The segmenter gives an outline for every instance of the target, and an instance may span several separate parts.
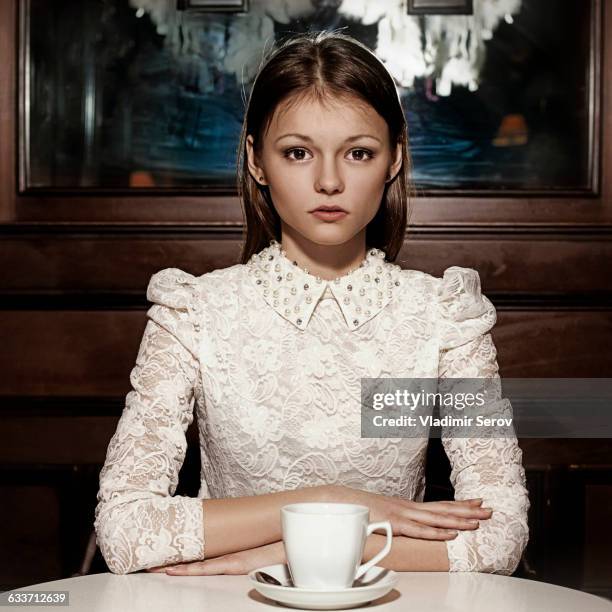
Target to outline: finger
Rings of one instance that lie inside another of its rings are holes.
[[[450,510],[448,513],[465,519],[477,519],[481,520],[491,518],[491,508],[465,508],[465,511]]]
[[[491,507],[471,506],[455,506],[450,509],[450,511],[448,512],[456,514],[463,517],[470,518],[486,519],[491,517],[492,511]]]
[[[433,508],[437,507],[444,508],[476,508],[480,507],[483,501],[481,498],[477,500],[455,500],[449,501],[449,500],[434,502],[428,502],[423,505],[429,508]]]
[[[480,523],[475,519],[458,517],[451,514],[424,511],[414,512],[410,513],[409,519],[428,526],[455,530],[456,529],[477,529]]]
[[[473,506],[463,505],[456,505],[451,507],[445,512],[465,518],[474,518],[483,519],[490,518],[492,510],[490,507]]]
[[[165,573],[166,567],[164,566],[160,567],[158,567],[148,568],[146,570],[147,572],[156,573]]]
[[[471,518],[465,518],[449,515],[437,514],[433,514],[431,519],[426,522],[429,526],[455,530],[457,529],[472,530],[479,528],[479,520]]]
[[[228,555],[197,562],[168,567],[166,572],[170,575],[208,575],[231,574],[240,574],[245,573],[242,567],[240,560],[236,557]]]
[[[418,524],[406,524],[402,530],[402,535],[415,538],[433,540],[447,540],[454,539],[459,533],[455,530],[439,529]]]
[[[473,518],[478,518],[482,519],[490,517],[490,513],[487,508],[483,508],[477,505],[459,504],[454,504],[451,502],[436,502],[437,506],[427,508],[430,511],[440,512],[444,514],[449,514],[468,519]]]
[[[195,562],[166,567],[166,573],[169,575],[205,575],[209,574],[211,569],[209,561],[204,561],[200,562]]]

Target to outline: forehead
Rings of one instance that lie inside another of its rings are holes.
[[[281,134],[292,132],[308,135],[314,139],[332,136],[342,138],[363,132],[372,134],[383,138],[387,130],[386,122],[371,105],[356,97],[332,97],[326,96],[323,100],[310,96],[295,96],[279,104],[276,108],[267,131],[270,137],[276,137]]]

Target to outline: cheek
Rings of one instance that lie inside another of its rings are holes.
[[[298,195],[309,191],[314,192],[311,174],[307,169],[290,166],[281,162],[273,161],[266,166],[271,193],[275,194],[279,200],[288,200],[289,202]]]
[[[302,179],[288,180],[288,176],[282,177],[270,178],[270,193],[272,200],[279,215],[285,220],[290,220],[300,215],[305,209],[309,209],[312,202],[314,202],[317,195],[311,184]]]
[[[384,184],[385,173],[376,172],[370,174],[367,178],[362,176],[358,177],[346,187],[346,192],[353,203],[356,210],[362,219],[366,218],[369,220],[375,215],[380,205],[384,190],[385,182]]]

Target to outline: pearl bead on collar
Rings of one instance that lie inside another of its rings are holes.
[[[385,261],[386,255],[382,249],[372,248],[368,250],[364,259],[356,268],[332,280],[326,280],[311,274],[307,268],[303,268],[289,258],[276,240],[272,239],[268,247],[253,255],[246,264],[250,275],[265,301],[280,315],[300,329],[306,329],[318,302],[328,287],[343,313],[348,328],[355,331],[379,313],[393,298],[395,292],[402,282],[401,269],[398,265]]]

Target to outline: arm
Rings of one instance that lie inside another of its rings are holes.
[[[210,500],[174,495],[187,446],[185,433],[193,418],[194,389],[200,372],[194,319],[197,314],[193,294],[196,278],[177,269],[166,269],[152,276],[146,295],[155,304],[147,313],[149,317],[130,378],[132,389],[127,395],[124,409],[108,448],[104,465],[100,473],[100,485],[94,523],[98,544],[111,573],[124,574],[149,568],[204,559],[205,555],[218,555],[280,539],[280,506],[292,502],[325,500],[328,487],[318,487],[245,498]]]
[[[193,386],[198,370],[195,359],[170,332],[152,320],[147,322],[135,365],[130,374],[132,389],[127,395],[125,407],[109,444],[104,465],[100,473],[100,485],[94,523],[98,544],[111,573],[124,574],[169,561],[189,561],[203,556],[202,500],[183,496],[173,496],[178,482],[178,475],[186,450],[185,432],[193,418],[192,401]]]
[[[394,537],[390,553],[379,562],[379,566],[396,571],[436,571],[449,572],[449,560],[445,541],[417,539],[399,535]],[[362,562],[366,562],[375,556],[384,546],[386,542],[386,536],[372,533],[366,540]]]
[[[333,486],[322,485],[240,498],[214,499],[203,500],[204,508],[204,532],[206,536],[206,557],[212,557],[253,548],[281,541],[282,537],[280,514],[281,507],[287,504],[303,502],[328,501],[334,499],[332,494]]]
[[[530,507],[521,450],[515,436],[469,438],[446,435],[443,428],[442,441],[452,467],[451,480],[456,497],[482,497],[485,504],[493,509],[491,518],[481,523],[478,529],[471,532],[463,531],[453,540],[447,542],[452,571],[477,571],[510,575],[516,570],[528,540],[527,512]],[[443,358],[446,371],[458,377],[462,367],[469,363],[477,367],[480,373],[479,378],[499,378],[497,371],[496,350],[489,333],[461,347],[449,351]],[[512,418],[513,414],[509,400],[502,399],[500,394],[486,406],[486,416]]]
[[[521,450],[512,426],[503,437],[459,437],[447,428],[442,428],[442,442],[452,467],[450,478],[457,498],[482,497],[484,505],[493,509],[492,516],[473,531],[460,531],[457,537],[446,542],[451,571],[474,571],[511,575],[517,567],[528,540],[527,512],[530,507]],[[489,402],[486,406],[486,416],[511,418],[513,414],[509,400],[502,398],[496,348],[489,331],[496,322],[496,311],[491,302],[481,293],[479,275],[475,270],[453,267],[445,273],[440,292],[440,347],[439,376],[445,391],[453,385],[453,379],[486,379],[494,383],[494,392],[489,394]]]
[[[148,571],[173,575],[190,575],[247,574],[254,569],[278,563],[288,563],[282,539],[265,545],[214,557],[209,557],[205,560],[165,567],[153,568]],[[443,541],[434,541],[417,539],[406,536],[394,536],[391,552],[379,562],[379,566],[398,571],[448,571],[449,566],[447,552]],[[386,544],[386,536],[374,534],[367,537],[361,562],[365,563],[375,556]]]

